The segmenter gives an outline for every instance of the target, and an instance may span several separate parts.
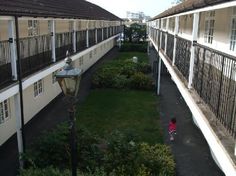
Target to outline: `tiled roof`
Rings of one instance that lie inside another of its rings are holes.
[[[8,15],[12,16],[15,15],[22,16],[45,17],[68,18],[94,19],[105,20],[121,20],[120,18],[100,7],[84,0],[0,0],[0,15]]]
[[[189,11],[205,7],[210,6],[217,4],[227,2],[232,1],[234,0],[186,0],[186,1],[177,5],[172,7],[173,8],[168,9],[165,11],[154,17],[153,20],[156,19],[165,17],[180,13]]]

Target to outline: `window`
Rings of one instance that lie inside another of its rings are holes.
[[[43,86],[42,79],[40,79],[40,80],[34,83],[34,97],[36,97],[40,95],[43,91]]]
[[[231,21],[231,29],[230,44],[230,49],[231,51],[235,51],[236,41],[236,9],[235,7],[231,10],[233,10],[233,15]]]
[[[212,44],[213,38],[214,29],[215,19],[214,20],[215,15],[215,11],[209,11],[211,12],[207,12],[205,22],[205,29],[204,38],[204,42]]]
[[[5,100],[2,102],[0,102],[0,124],[5,122],[6,121],[10,118],[10,107],[9,100]]]
[[[28,36],[35,36],[39,35],[39,24],[38,20],[28,20]]]

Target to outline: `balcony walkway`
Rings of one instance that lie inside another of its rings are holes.
[[[160,100],[160,115],[163,132],[164,138],[165,143],[171,146],[177,165],[177,176],[222,176],[224,175],[214,162],[210,153],[209,147],[202,134],[194,124],[192,120],[191,113],[188,108],[174,83],[171,79],[169,75],[165,74],[166,75],[161,75],[161,91]],[[168,132],[168,123],[171,117],[175,116],[177,120],[177,134],[175,142],[170,142]],[[150,58],[151,62],[154,59],[155,55],[154,51],[152,49],[150,52]]]

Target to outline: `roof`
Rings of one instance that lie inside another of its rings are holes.
[[[183,2],[172,7],[173,8],[168,9],[165,11],[154,17],[152,20],[161,18],[173,15],[180,13],[189,11],[201,8],[218,4],[226,2],[232,1],[234,0],[187,0]]]
[[[121,20],[120,18],[100,7],[84,0],[0,0],[0,15],[15,16],[21,16],[44,17],[67,18],[93,19],[100,20]]]

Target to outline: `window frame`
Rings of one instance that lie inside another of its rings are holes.
[[[33,84],[34,88],[34,98],[38,97],[39,96],[43,93],[43,80],[41,79],[37,81]]]
[[[39,34],[39,20],[28,20],[28,36],[30,37],[34,36],[38,36]]]
[[[228,48],[230,52],[235,52],[236,50],[236,7],[232,7],[231,10],[231,15],[229,29],[230,27],[229,31],[230,29],[229,34],[229,44]],[[232,30],[233,24],[233,19],[235,23],[234,25],[235,29],[234,27],[234,41],[232,41],[233,33],[233,28]],[[233,43],[234,43],[234,46],[230,45]],[[232,48],[233,46],[233,50]]]
[[[10,119],[11,114],[10,109],[10,103],[9,99],[7,99],[1,102],[0,103],[0,124],[2,124]]]
[[[210,11],[206,13],[205,14],[204,29],[204,43],[206,43],[212,45],[213,43],[214,36],[215,26],[215,19],[216,13],[213,9],[212,11]]]

